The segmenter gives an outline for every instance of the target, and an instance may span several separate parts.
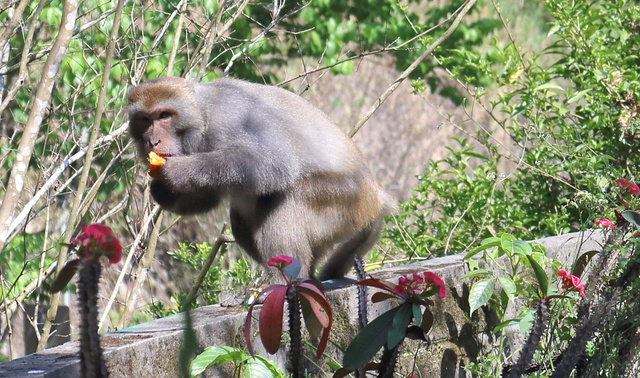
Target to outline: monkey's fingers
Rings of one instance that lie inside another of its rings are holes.
[[[154,152],[150,152],[148,157],[149,165],[149,175],[153,178],[158,178],[160,173],[160,167],[166,162],[166,158],[163,157],[159,155]]]

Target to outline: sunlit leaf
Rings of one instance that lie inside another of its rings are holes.
[[[510,301],[514,301],[514,296],[517,289],[515,284],[511,278],[507,276],[498,276],[497,278],[502,288],[508,297]]]
[[[493,294],[494,290],[494,284],[493,279],[486,279],[475,282],[470,289],[469,298],[470,314],[473,314],[474,311],[487,303]]]
[[[540,288],[541,296],[545,298],[548,294],[548,278],[546,274],[542,268],[535,260],[532,255],[528,255],[527,257],[538,281]]]
[[[238,361],[242,361],[250,357],[244,352],[236,348],[225,346],[208,346],[202,353],[195,357],[191,363],[190,370],[191,377],[197,376],[205,371],[209,367],[215,365],[219,366],[220,365],[227,362]]]
[[[476,270],[472,270],[469,272],[460,277],[461,280],[464,279],[482,276],[492,275],[490,271],[485,269],[474,269]]]

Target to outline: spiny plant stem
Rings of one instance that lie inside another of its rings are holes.
[[[358,327],[361,331],[368,323],[367,293],[367,287],[363,285],[357,285],[358,313]],[[364,269],[364,262],[361,256],[355,254],[354,259],[354,265],[355,267],[357,280],[360,281],[364,280],[366,276]],[[355,378],[364,378],[366,375],[364,369],[359,369],[354,372]]]
[[[385,343],[379,366],[378,375],[379,378],[393,378],[396,364],[397,360],[398,350],[401,343],[392,349],[388,349]]]
[[[286,298],[289,312],[289,331],[291,340],[289,354],[289,360],[291,364],[291,371],[293,378],[303,377],[304,375],[302,367],[302,344],[301,321],[301,309],[297,292],[296,287],[292,285],[288,287]]]
[[[517,363],[506,377],[509,378],[513,378],[520,377],[531,362],[540,342],[541,337],[547,327],[549,318],[549,300],[546,298],[542,298],[538,303],[536,310],[534,323],[528,338],[522,350]]]
[[[100,344],[98,330],[98,285],[101,272],[101,266],[99,262],[83,260],[79,272],[79,303],[81,314],[80,352],[82,375],[84,377],[99,378],[108,377],[108,371],[102,355],[102,350]]]

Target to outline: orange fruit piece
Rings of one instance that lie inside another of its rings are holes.
[[[157,178],[159,174],[159,170],[162,165],[166,162],[166,158],[163,157],[159,155],[154,152],[150,152],[148,157],[149,165],[149,175],[153,178]]]

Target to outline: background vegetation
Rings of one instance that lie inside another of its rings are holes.
[[[51,275],[67,258],[66,245],[84,223],[108,224],[124,243],[127,257],[120,270],[107,273],[103,302],[102,330],[124,327],[151,314],[158,316],[177,310],[208,251],[207,246],[177,243],[214,241],[223,225],[224,213],[185,220],[160,212],[148,198],[146,165],[139,163],[126,135],[125,93],[142,80],[171,74],[207,81],[227,75],[286,87],[309,98],[351,132],[369,157],[382,182],[403,201],[398,216],[391,219],[380,249],[370,255],[371,264],[459,253],[498,233],[505,232],[526,240],[589,228],[597,217],[611,216],[617,193],[613,188],[616,178],[637,179],[638,123],[640,11],[632,1],[573,2],[569,1],[509,2],[378,0],[356,1],[218,1],[94,2],[5,0],[0,3],[0,173],[0,256],[3,335],[24,303],[49,304],[48,318],[53,320],[60,297],[46,294]],[[213,267],[199,297],[200,303],[215,303],[226,285],[251,283],[258,275],[249,270],[251,264],[231,248]],[[402,175],[412,176],[426,163],[414,192],[394,186]],[[367,96],[339,99],[333,93],[349,91],[347,74]],[[417,138],[430,154],[392,147],[395,140],[413,144]],[[450,139],[445,150],[436,150],[438,127]],[[50,321],[37,333],[42,349],[48,340]],[[426,134],[414,134],[426,117],[433,125]],[[417,112],[406,112],[404,105],[418,100]],[[345,107],[339,101],[353,102],[345,113]],[[366,84],[377,79],[383,87]],[[8,357],[19,354],[9,348]]]

